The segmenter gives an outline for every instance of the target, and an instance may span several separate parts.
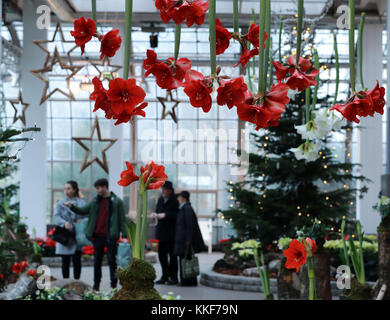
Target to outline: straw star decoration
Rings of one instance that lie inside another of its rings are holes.
[[[99,76],[98,76],[101,81],[114,79],[118,76],[117,72],[123,67],[119,65],[113,65],[111,64],[111,60],[107,57],[105,56],[102,61],[94,62],[91,61],[91,65],[99,72]]]
[[[101,168],[107,173],[109,173],[109,170],[107,161],[106,152],[117,140],[117,139],[102,138],[98,118],[96,117],[93,124],[89,137],[73,137],[72,140],[76,141],[86,152],[81,165],[80,173],[84,171],[84,170],[95,162],[100,165]],[[93,139],[95,131],[97,132],[98,142],[106,142],[109,144],[101,150],[101,159],[95,155],[88,161],[91,150],[83,141],[88,141],[92,144]]]
[[[44,89],[42,95],[40,103],[41,104],[51,97],[54,93],[58,92],[62,94],[71,100],[75,100],[72,92],[70,89],[70,79],[75,76],[75,74],[81,70],[84,67],[82,66],[67,65],[62,59],[56,47],[54,52],[48,64],[41,69],[31,70],[30,71],[32,74],[45,83]],[[67,75],[65,79],[66,79],[68,92],[67,92],[62,89],[57,87],[49,90],[49,81],[48,77],[49,73],[53,71],[53,69],[56,64],[58,64],[62,70],[67,70],[71,73]],[[42,76],[46,74],[46,77]]]
[[[19,90],[18,98],[14,100],[11,100],[9,101],[14,111],[13,123],[16,123],[18,119],[19,120],[25,125],[26,125],[26,121],[25,114],[26,109],[31,105],[25,102],[24,102],[21,91]]]
[[[158,100],[161,104],[163,108],[162,113],[161,120],[164,120],[169,114],[175,123],[178,121],[177,116],[175,110],[178,106],[180,102],[179,100],[173,98],[172,92],[171,91],[167,92],[165,97],[157,97]],[[173,104],[169,110],[166,103],[172,103],[173,101]]]

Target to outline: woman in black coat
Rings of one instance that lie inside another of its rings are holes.
[[[179,206],[179,212],[176,223],[175,242],[174,254],[180,257],[180,278],[182,286],[197,286],[197,277],[187,279],[183,279],[182,274],[181,262],[184,257],[191,258],[192,252],[196,253],[206,250],[205,246],[196,215],[189,201],[190,194],[186,191],[182,191],[178,196]]]

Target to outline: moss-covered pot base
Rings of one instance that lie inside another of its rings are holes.
[[[359,283],[355,277],[351,281],[351,289],[340,297],[341,300],[372,300],[373,296],[372,295],[372,290],[371,286],[366,283],[364,284]]]
[[[122,287],[112,298],[112,300],[159,300],[162,298],[154,287],[154,281],[156,278],[156,274],[153,266],[149,263],[143,260],[135,258],[132,258],[130,265],[124,269],[119,269],[116,274]]]

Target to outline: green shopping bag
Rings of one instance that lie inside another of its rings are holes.
[[[132,254],[132,252],[131,247],[129,243],[121,242],[118,244],[117,255],[117,264],[119,268],[123,269],[129,265],[131,260]]]
[[[75,223],[76,237],[77,244],[82,247],[85,246],[91,246],[93,245],[91,241],[88,240],[85,233],[85,229],[88,221],[88,219],[83,219],[79,222]]]
[[[185,257],[181,260],[182,276],[183,279],[195,278],[196,277],[200,274],[199,263],[198,257],[196,257],[192,248],[191,249],[192,253],[190,259],[187,258],[188,255],[186,251]]]

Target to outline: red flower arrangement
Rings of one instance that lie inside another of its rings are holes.
[[[92,246],[83,246],[82,249],[82,254],[85,255],[93,255],[94,253],[94,247]]]
[[[15,263],[12,268],[12,271],[17,274],[21,273],[23,269],[21,264],[19,263]]]
[[[307,258],[307,250],[306,246],[309,246],[313,255],[316,252],[317,248],[315,241],[309,238],[302,241],[298,241],[297,239],[293,239],[289,244],[289,248],[283,251],[284,255],[287,259],[285,267],[289,269],[296,269],[296,272],[299,272],[300,268],[305,265]]]
[[[198,0],[185,1],[183,0],[178,1],[176,0],[156,0],[155,3],[156,8],[160,11],[160,16],[164,23],[168,23],[172,19],[176,24],[180,24],[186,21],[187,26],[190,27],[195,23],[198,25],[202,25],[205,19],[205,14],[208,9],[208,1]]]
[[[3,274],[0,273],[0,279],[4,280],[5,279]]]
[[[289,87],[293,90],[303,91],[310,86],[315,86],[317,83],[315,79],[319,72],[317,69],[313,68],[312,64],[309,60],[299,57],[298,63],[296,63],[296,56],[294,55],[288,58],[288,65],[283,65],[278,61],[272,61],[276,71],[275,74],[278,81],[284,80]]]
[[[375,112],[383,115],[384,111],[385,99],[384,100],[385,91],[384,87],[379,87],[379,83],[378,80],[376,86],[372,90],[362,91],[357,92],[353,96],[349,98],[345,104],[339,104],[334,106],[329,110],[335,110],[341,113],[348,121],[352,121],[358,123],[361,121],[356,116],[365,117],[369,116],[373,117]]]
[[[156,53],[152,50],[147,50],[147,57],[144,61],[143,66],[146,71],[145,74],[145,78],[152,73],[156,78],[156,82],[159,87],[163,89],[167,89],[169,91],[184,86],[183,81],[185,77],[186,71],[191,69],[192,63],[190,59],[184,58],[180,58],[176,60],[172,57],[171,57],[164,61],[158,60]]]
[[[270,90],[265,92],[262,96],[257,95],[253,96],[248,90],[245,102],[237,106],[237,113],[240,120],[247,121],[256,124],[256,130],[267,127],[278,125],[279,120],[286,107],[285,104],[287,104],[290,100],[287,95],[289,87],[285,84],[279,82],[277,85],[273,85]]]
[[[27,272],[29,276],[34,277],[36,275],[37,271],[35,270],[28,270],[28,272]]]
[[[234,106],[241,105],[244,101],[246,92],[248,91],[247,85],[246,85],[242,76],[228,80],[221,80],[219,88],[217,90],[218,95],[217,96],[217,101],[218,105],[227,105],[230,110]]]
[[[84,55],[85,44],[89,42],[93,37],[97,37],[101,43],[100,53],[101,51],[100,59],[103,59],[104,56],[110,57],[114,56],[116,52],[120,47],[122,39],[119,35],[118,37],[119,31],[118,29],[108,31],[105,35],[99,35],[96,30],[96,24],[94,20],[90,19],[85,20],[84,16],[74,21],[74,30],[70,31],[71,35],[75,38],[75,42],[77,46],[80,46],[81,50],[81,55]]]
[[[44,245],[47,247],[56,247],[56,242],[50,238],[48,237],[46,237],[46,240]]]

